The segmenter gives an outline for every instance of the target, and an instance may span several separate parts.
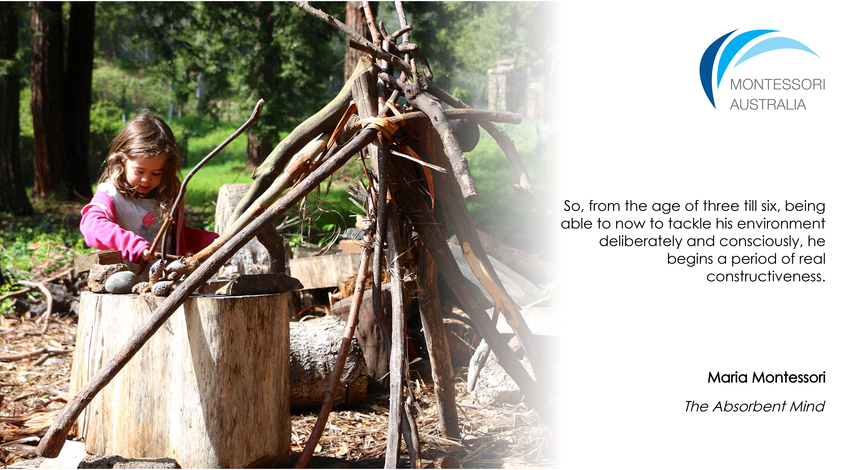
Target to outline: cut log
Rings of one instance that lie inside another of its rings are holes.
[[[298,409],[320,407],[330,386],[331,376],[345,329],[345,322],[333,316],[326,316],[300,322],[290,323],[290,353],[291,367],[290,379],[291,409]],[[361,402],[366,398],[368,378],[366,374],[366,365],[358,341],[353,339],[334,399],[334,406],[350,406]]]
[[[361,255],[359,252],[339,255],[316,256],[301,258],[290,259],[290,275],[300,280],[305,289],[332,288],[338,287],[340,283],[357,274]]]
[[[191,297],[178,309],[80,415],[77,424],[89,453],[100,455],[119,455],[130,458],[171,457],[184,468],[234,468],[252,465],[269,466],[288,457],[290,451],[289,376],[289,316],[287,294],[232,297]],[[73,395],[102,367],[165,299],[82,292],[77,338],[69,394]]]

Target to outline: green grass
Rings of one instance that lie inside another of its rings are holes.
[[[184,162],[188,159],[188,167],[184,163],[184,168],[191,169],[233,133],[237,130],[241,123],[237,123],[222,121],[216,123],[209,119],[202,119],[197,116],[193,115],[178,119],[172,120],[171,127],[184,158]],[[210,162],[237,161],[244,163],[247,144],[247,137],[244,132],[216,155]]]

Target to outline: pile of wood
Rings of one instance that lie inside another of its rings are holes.
[[[408,41],[412,25],[408,25],[401,2],[395,2],[401,29],[390,34],[367,13],[371,42],[335,19],[303,2],[293,2],[302,11],[337,27],[348,36],[347,45],[364,53],[356,70],[334,100],[290,133],[255,172],[253,185],[235,209],[220,239],[186,261],[193,271],[168,295],[111,361],[76,393],[41,441],[38,451],[41,456],[55,457],[79,413],[188,298],[220,269],[241,248],[256,236],[276,261],[286,257],[273,223],[352,158],[360,158],[369,178],[364,186],[353,191],[367,217],[354,292],[350,300],[347,322],[328,391],[313,431],[295,466],[305,467],[324,428],[359,318],[368,273],[374,276],[370,300],[371,312],[389,350],[389,431],[385,464],[389,469],[398,467],[401,437],[405,439],[412,463],[418,460],[419,443],[405,350],[405,313],[412,298],[417,298],[428,350],[443,436],[460,438],[452,365],[443,325],[438,281],[441,277],[499,361],[552,432],[556,432],[557,410],[545,383],[553,377],[514,299],[507,293],[482,244],[464,201],[478,197],[462,146],[449,122],[460,119],[475,123],[496,139],[518,176],[515,191],[540,207],[514,144],[495,122],[520,123],[519,115],[472,109],[435,85],[424,51]],[[499,316],[513,329],[538,379],[533,381],[497,328]],[[487,296],[466,280],[446,240],[445,229],[447,219],[456,232],[459,251]],[[381,275],[389,271],[389,297],[381,296]],[[372,256],[386,249],[387,256]],[[403,97],[407,104],[396,104]]]

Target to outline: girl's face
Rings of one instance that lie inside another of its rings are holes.
[[[159,185],[162,179],[162,175],[168,156],[164,154],[154,157],[129,159],[125,161],[125,175],[129,184],[135,188],[138,193],[145,195]]]

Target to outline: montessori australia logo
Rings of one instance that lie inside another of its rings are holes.
[[[700,78],[703,89],[712,106],[717,108],[715,97],[725,73],[730,69],[730,64],[734,68],[748,60],[765,53],[780,50],[799,50],[819,57],[814,51],[804,44],[794,39],[772,35],[779,30],[760,29],[743,32],[734,36],[736,29],[716,39],[705,51],[700,62]],[[761,77],[757,78],[729,79],[729,90],[742,90],[755,93],[764,90],[771,92],[780,92],[818,90],[825,90],[825,78],[773,77]],[[770,97],[733,98],[730,110],[806,110],[803,98],[791,99],[789,95],[779,96],[771,93]],[[737,61],[732,65],[733,60],[737,57]]]

